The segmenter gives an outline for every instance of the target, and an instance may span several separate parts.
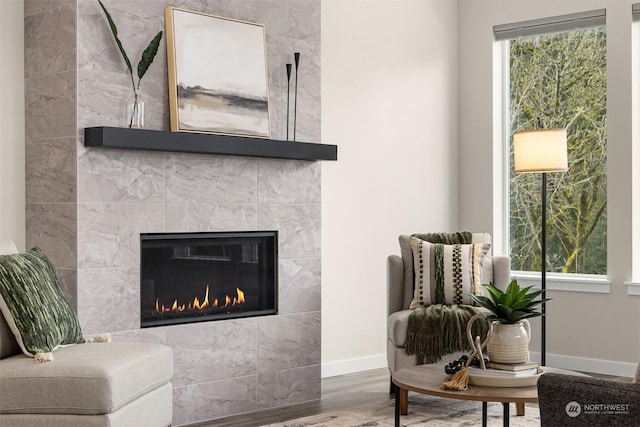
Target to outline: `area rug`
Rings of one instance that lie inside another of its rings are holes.
[[[477,402],[457,400],[418,395],[409,395],[409,414],[401,417],[401,426],[406,427],[422,426],[463,427],[480,426],[482,419],[482,402]],[[268,425],[270,427],[361,427],[394,426],[394,403],[391,399],[389,402],[374,404],[347,410],[341,410]],[[526,405],[525,416],[515,416],[515,404],[510,404],[510,427],[521,427],[540,426],[538,406],[533,405]],[[488,403],[488,426],[503,426],[503,406],[499,403]]]

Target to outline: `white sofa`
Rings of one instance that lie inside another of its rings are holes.
[[[44,363],[37,363],[22,353],[4,317],[0,313],[0,426],[5,427],[94,427],[159,427],[171,425],[173,402],[172,392],[173,356],[171,348],[161,344],[111,342],[77,344],[58,349],[54,353],[55,360]],[[0,241],[0,255],[17,252],[12,242]]]

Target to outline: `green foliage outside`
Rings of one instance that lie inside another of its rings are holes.
[[[606,274],[607,251],[606,216],[607,199],[606,154],[607,143],[606,120],[606,34],[604,26],[574,31],[510,40],[510,134],[518,130],[535,129],[540,118],[546,128],[566,128],[568,139],[568,172],[547,173],[547,272]],[[510,237],[512,264],[513,270],[541,271],[541,174],[515,174],[513,170],[513,146],[511,140],[510,154]]]

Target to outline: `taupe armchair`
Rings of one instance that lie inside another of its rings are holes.
[[[399,239],[401,255],[390,255],[387,259],[387,288],[388,308],[387,331],[387,361],[391,373],[403,368],[411,367],[416,365],[416,356],[405,354],[405,343],[408,321],[411,311],[409,307],[414,295],[414,276],[413,257],[409,235],[401,235]],[[510,258],[506,256],[493,256],[489,253],[483,267],[483,283],[493,282],[499,289],[505,289],[510,280]],[[472,243],[491,243],[491,236],[486,233],[472,233]],[[457,358],[463,353],[453,353],[450,358]]]

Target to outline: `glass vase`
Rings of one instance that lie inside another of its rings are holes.
[[[135,97],[133,102],[128,105],[127,112],[127,127],[132,128],[144,128],[144,99],[139,95]]]

